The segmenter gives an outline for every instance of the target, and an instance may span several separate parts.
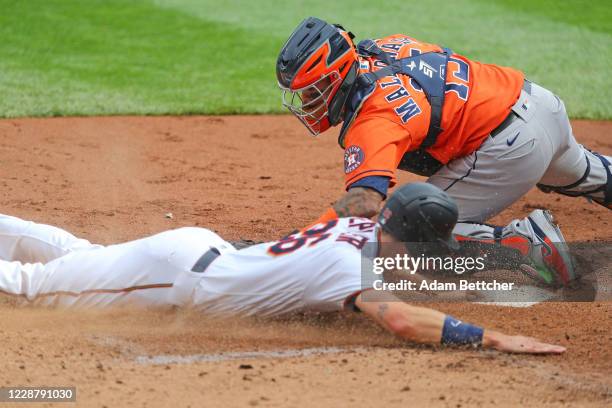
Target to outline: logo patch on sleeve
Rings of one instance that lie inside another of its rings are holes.
[[[362,150],[359,146],[352,145],[348,147],[345,151],[344,158],[344,168],[345,174],[349,174],[360,166],[363,162],[364,158],[364,154]]]
[[[380,224],[383,225],[391,218],[392,214],[393,214],[391,209],[387,207],[382,211],[381,216],[379,219]]]

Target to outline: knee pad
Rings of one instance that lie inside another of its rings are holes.
[[[607,157],[591,151],[592,155],[596,157],[600,161],[604,171],[606,180],[604,184],[594,189],[586,190],[581,189],[580,186],[587,181],[592,171],[592,166],[588,156],[586,156],[587,166],[585,172],[581,178],[576,182],[566,186],[550,186],[539,183],[537,186],[540,190],[546,193],[554,192],[560,194],[573,197],[584,197],[601,205],[612,210],[612,173],[610,168],[612,164]]]
[[[593,153],[601,160],[606,171],[607,181],[605,185],[600,188],[600,189],[603,194],[603,202],[598,202],[607,208],[612,209],[612,175],[611,166],[612,164],[608,158],[604,156],[597,153]]]

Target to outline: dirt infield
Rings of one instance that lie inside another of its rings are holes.
[[[489,327],[535,336],[569,347],[564,356],[531,357],[409,346],[376,328],[359,316],[314,316],[275,321],[211,320],[182,311],[122,311],[84,312],[44,310],[16,306],[14,299],[0,297],[0,386],[76,386],[79,406],[111,407],[124,406],[298,406],[430,406],[453,407],[484,406],[610,406],[612,399],[612,303],[543,303],[525,309],[469,304],[436,305],[442,310]],[[246,117],[131,117],[0,120],[1,213],[57,225],[97,243],[114,243],[181,226],[196,225],[212,228],[227,239],[245,238],[271,240],[314,219],[343,192],[342,153],[333,134],[311,139],[293,117],[283,116],[254,116]],[[611,212],[584,201],[533,191],[492,221],[505,223],[538,207],[551,209],[569,241],[612,241]],[[580,141],[599,152],[612,154],[611,123],[576,121],[573,126]],[[610,259],[600,260],[597,266],[612,274]],[[402,183],[418,178],[401,174]]]

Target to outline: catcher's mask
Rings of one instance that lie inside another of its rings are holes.
[[[277,80],[282,91],[282,104],[298,117],[312,134],[316,135],[341,122],[341,112],[358,73],[358,57],[352,40],[353,35],[338,25],[333,25],[313,17],[308,17],[296,28],[281,50],[276,65]]]
[[[443,251],[458,251],[459,245],[452,234],[458,218],[458,208],[456,204],[444,191],[429,183],[408,183],[400,187],[394,192],[386,202],[379,216],[378,221],[383,231],[387,232],[397,240],[406,244],[425,243],[437,244],[436,247]]]

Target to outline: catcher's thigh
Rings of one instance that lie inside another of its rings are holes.
[[[533,83],[530,95],[523,90],[520,97],[513,109],[519,117],[494,137],[489,136],[477,151],[468,156],[451,161],[431,177],[428,181],[444,190],[457,201],[459,209],[459,221],[483,222],[497,214],[520,198],[536,185],[548,171],[552,161],[563,152],[578,156],[585,154],[573,138],[565,110],[560,108],[560,100],[549,91]],[[570,178],[577,173],[579,178],[585,168],[576,167],[565,175]],[[568,156],[568,160],[578,160]]]
[[[575,140],[563,102],[557,98],[553,103],[557,108],[557,114],[561,120],[550,124],[550,127],[560,125],[556,133],[561,137],[551,138],[551,143],[557,143],[554,147],[556,152],[547,170],[538,184],[539,188],[546,192],[555,192],[565,195],[577,197],[584,196],[612,210],[612,157],[587,150]]]

